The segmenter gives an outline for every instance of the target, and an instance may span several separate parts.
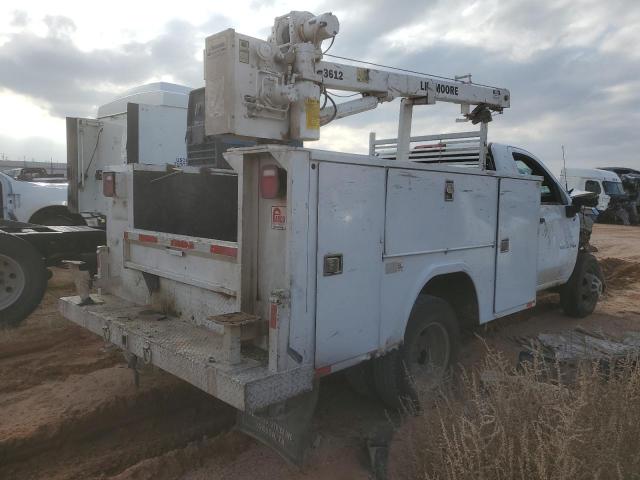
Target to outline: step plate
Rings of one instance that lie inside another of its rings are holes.
[[[154,365],[188,382],[240,410],[251,412],[281,401],[312,389],[314,374],[312,366],[303,366],[284,372],[273,373],[268,370],[265,353],[251,348],[243,348],[241,362],[233,365],[222,363],[222,336],[200,326],[150,310],[149,306],[141,306],[110,295],[101,295],[97,304],[81,306],[79,296],[60,298],[59,309],[64,317],[102,337],[108,342],[134,354],[146,362]]]

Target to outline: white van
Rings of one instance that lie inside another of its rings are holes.
[[[578,168],[567,168],[561,170],[560,179],[562,184],[566,186],[567,190],[582,190],[596,193],[599,195],[598,210],[602,211],[606,210],[609,205],[611,197],[625,194],[621,180],[618,175],[610,171],[600,169]]]

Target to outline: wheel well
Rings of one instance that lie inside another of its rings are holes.
[[[72,213],[66,206],[60,205],[54,205],[50,206],[44,207],[37,211],[30,217],[29,222],[30,223],[38,224],[42,222],[46,219],[53,216],[62,216],[68,218],[73,221],[74,224],[80,224],[80,225],[84,223],[83,219],[78,215]]]
[[[420,293],[432,295],[441,298],[449,303],[455,312],[461,328],[465,330],[475,328],[479,323],[478,301],[475,287],[469,275],[463,272],[452,273],[439,275],[431,279],[423,288]]]

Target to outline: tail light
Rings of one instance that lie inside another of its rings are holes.
[[[265,199],[283,198],[286,194],[286,170],[282,169],[275,165],[262,166],[261,172],[260,183],[261,196]]]
[[[116,193],[115,172],[103,172],[102,178],[103,180],[103,195],[107,197],[114,197]]]

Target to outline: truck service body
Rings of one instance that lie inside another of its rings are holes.
[[[401,343],[413,304],[420,293],[439,282],[461,295],[473,312],[469,320],[480,324],[535,305],[536,290],[566,283],[576,261],[579,219],[565,215],[571,200],[555,182],[558,196],[541,205],[541,177],[519,173],[513,156],[524,157],[552,183],[556,179],[530,154],[508,146],[491,145],[497,169],[483,171],[469,167],[424,164],[282,146],[256,147],[231,151],[226,157],[236,173],[185,168],[171,178],[162,167],[145,165],[123,166],[115,170],[115,194],[110,199],[106,251],[99,255],[101,295],[95,305],[80,306],[78,297],[63,299],[61,306],[64,315],[136,354],[181,377],[238,408],[254,410],[310,389],[315,374],[334,372],[397,347]],[[150,186],[187,208],[183,213],[217,226],[197,237],[189,234],[191,226],[158,216],[149,224]],[[275,167],[286,171],[286,195],[263,199],[261,186]],[[236,334],[236,345],[228,349],[223,340],[232,335],[222,316],[243,311],[246,318]],[[212,197],[207,212],[197,212],[205,195]],[[169,342],[181,327],[181,342]],[[179,199],[184,189],[191,191],[191,198]]]
[[[231,135],[256,141],[259,145],[228,150],[224,155],[232,170],[133,164],[111,167],[102,175],[107,207],[107,244],[98,250],[98,295],[82,294],[59,301],[63,315],[125,350],[129,356],[158,366],[251,415],[257,438],[286,429],[255,418],[312,390],[318,377],[363,363],[374,366],[376,392],[390,405],[411,394],[407,376],[450,365],[459,327],[471,327],[536,305],[536,291],[558,286],[565,311],[581,317],[592,311],[602,289],[595,260],[581,250],[579,207],[537,157],[517,147],[486,143],[491,112],[510,107],[510,91],[457,80],[377,70],[322,61],[321,42],[338,34],[338,22],[334,15],[294,12],[277,18],[268,42],[243,35],[229,29],[205,39],[204,134]],[[284,144],[319,139],[320,125],[364,111],[401,97],[397,139],[369,139],[369,155],[345,154]],[[440,102],[459,103],[463,120],[479,124],[479,131],[421,136],[411,136],[412,107]],[[362,97],[336,104],[326,89],[361,92]],[[279,434],[271,444],[286,449]]]

